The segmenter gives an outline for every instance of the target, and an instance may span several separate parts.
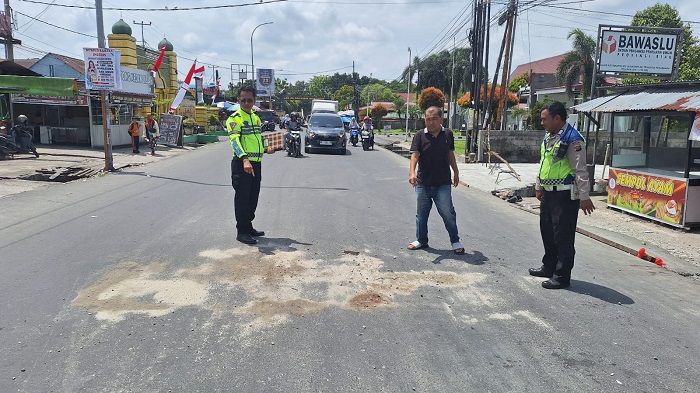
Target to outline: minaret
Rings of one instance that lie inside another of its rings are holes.
[[[118,49],[121,53],[121,65],[125,67],[137,68],[136,40],[132,35],[132,29],[123,19],[119,19],[112,27],[112,34],[108,34],[108,42],[109,48]]]

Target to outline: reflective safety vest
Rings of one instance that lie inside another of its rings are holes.
[[[240,159],[246,157],[252,162],[260,162],[265,151],[264,144],[260,129],[261,125],[261,121],[257,114],[245,112],[243,109],[239,109],[229,116],[226,122],[226,126],[230,141],[233,150],[233,154]]]
[[[562,132],[559,140],[552,146],[548,148],[547,143],[551,137],[549,133],[545,137],[541,145],[541,155],[539,176],[541,186],[553,186],[570,185],[574,183],[575,177],[575,171],[571,166],[567,156],[567,152],[569,145],[578,141],[585,142],[583,136],[571,125],[568,123],[566,129]]]

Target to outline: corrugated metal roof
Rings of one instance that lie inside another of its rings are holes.
[[[583,112],[612,112],[635,111],[663,110],[672,111],[686,111],[695,112],[700,111],[700,89],[689,89],[679,89],[660,91],[649,91],[602,97],[582,103],[573,107],[576,111]]]

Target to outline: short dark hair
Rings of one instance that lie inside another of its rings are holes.
[[[434,112],[441,118],[444,116],[443,111],[440,107],[436,106],[432,106],[428,108],[427,108],[425,112],[426,115],[429,112]]]
[[[548,105],[546,108],[550,116],[553,118],[556,116],[560,117],[562,121],[566,121],[568,117],[568,116],[566,108],[563,103],[559,102],[560,101],[555,101]]]
[[[256,89],[250,86],[244,86],[240,88],[238,92],[238,96],[240,97],[241,93],[244,92],[248,92],[252,94],[254,98],[257,96]]]

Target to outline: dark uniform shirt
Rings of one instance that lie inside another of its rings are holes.
[[[411,153],[419,153],[417,178],[418,184],[429,186],[435,186],[450,185],[452,180],[449,157],[449,153],[454,150],[454,136],[451,130],[443,128],[439,134],[435,137],[429,133],[427,129],[417,132],[414,136],[411,147]]]

